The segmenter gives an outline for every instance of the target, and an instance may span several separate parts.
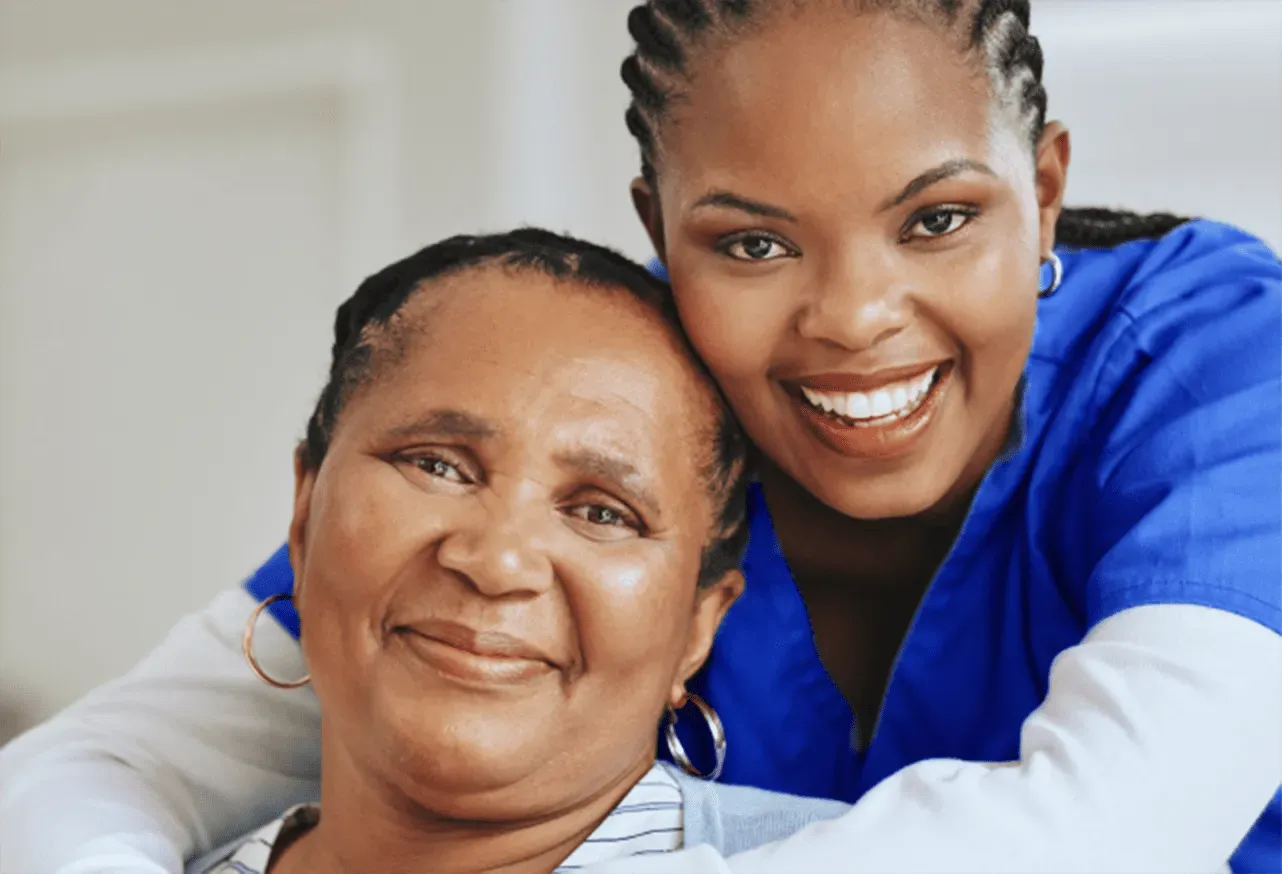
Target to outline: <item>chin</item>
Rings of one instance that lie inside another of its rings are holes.
[[[506,808],[532,799],[518,788],[537,778],[538,767],[549,758],[545,751],[530,749],[534,745],[517,737],[497,739],[495,733],[473,734],[464,726],[429,726],[420,722],[417,727],[407,726],[386,736],[379,744],[384,750],[395,751],[382,765],[384,775],[418,805],[439,815],[467,819],[499,818]],[[514,816],[522,811],[514,809],[506,812]]]
[[[503,708],[488,700],[471,707],[457,700],[429,704],[424,698],[384,700],[373,712],[368,729],[373,752],[384,759],[384,770],[409,788],[416,786],[438,797],[486,794],[524,781],[552,756],[555,734],[547,733],[545,721],[518,708]]]
[[[847,517],[864,520],[909,518],[932,513],[951,505],[951,496],[956,493],[959,473],[932,465],[919,463],[909,467],[862,475],[853,476],[847,471],[809,469],[795,481],[825,505]]]
[[[846,485],[835,483],[815,492],[816,496],[826,505],[847,517],[864,520],[894,519],[917,516],[928,512],[938,505],[943,496],[932,491],[925,494],[917,494],[879,489],[871,489],[855,484]]]

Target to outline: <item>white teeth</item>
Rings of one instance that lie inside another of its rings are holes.
[[[832,412],[832,404],[826,397],[803,386],[801,390],[806,399],[810,404],[828,412]]]
[[[879,417],[887,415],[895,408],[889,393],[883,390],[878,390],[872,394],[871,401],[871,409],[873,417]]]
[[[871,412],[869,400],[867,396],[861,393],[856,393],[849,396],[849,409],[848,416],[855,419],[868,418],[871,416]]]
[[[806,400],[818,409],[853,420],[878,419],[891,415],[900,418],[913,412],[921,403],[930,389],[938,370],[936,368],[916,378],[869,392],[822,392],[802,386],[801,390]]]

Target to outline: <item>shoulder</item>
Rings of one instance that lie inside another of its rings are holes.
[[[1064,253],[1064,285],[1039,305],[1038,326],[1028,370],[1028,419],[1037,449],[1031,475],[1056,491],[1056,499],[1038,504],[1056,541],[1057,567],[1086,588],[1086,616],[1092,624],[1130,607],[1172,603],[1192,603],[1236,612],[1276,630],[1282,613],[1278,592],[1282,425],[1282,264],[1263,242],[1233,227],[1196,220],[1158,239],[1108,249]]]
[[[837,818],[852,809],[848,804],[828,799],[802,797],[748,787],[712,783],[691,777],[673,766],[663,763],[682,791],[685,841],[687,847],[710,843],[720,854],[729,855],[786,838],[812,823]]]
[[[277,845],[284,848],[319,823],[319,806],[315,804],[303,804],[292,808],[279,818],[207,855],[192,861],[185,868],[186,874],[262,874],[267,871]]]
[[[1126,407],[1133,415],[1147,410],[1160,419],[1181,410],[1211,405],[1225,411],[1244,412],[1238,402],[1251,392],[1273,392],[1282,376],[1282,357],[1261,352],[1282,347],[1282,262],[1263,242],[1233,227],[1207,221],[1193,221],[1156,240],[1137,241],[1110,249],[1063,251],[1064,281],[1059,291],[1040,301],[1037,328],[1030,356],[1030,378],[1038,383],[1042,408],[1099,434],[1100,418]]]
[[[1246,332],[1263,338],[1277,335],[1282,294],[1282,264],[1266,244],[1238,228],[1201,219],[1184,224],[1159,239],[1137,241],[1106,249],[1059,249],[1064,265],[1064,286],[1041,302],[1034,357],[1068,363],[1095,352],[1135,349],[1151,354],[1163,351],[1181,336]]]

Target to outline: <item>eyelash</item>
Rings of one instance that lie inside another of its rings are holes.
[[[716,243],[716,250],[722,254],[737,261],[749,263],[762,263],[776,260],[782,257],[794,257],[798,254],[794,248],[780,238],[772,234],[758,231],[754,232],[743,232],[723,238]],[[765,241],[783,250],[783,254],[764,258],[754,258],[743,255],[734,254],[732,250],[749,240],[760,240]]]
[[[610,528],[619,527],[627,527],[641,534],[645,534],[645,527],[636,515],[626,510],[606,504],[600,503],[587,502],[570,506],[569,510],[571,514],[590,525]],[[617,517],[617,522],[595,522],[576,512],[580,510],[604,510]]]
[[[960,205],[933,206],[919,211],[912,216],[901,235],[901,243],[915,239],[924,240],[942,239],[965,229],[979,214],[979,210],[973,207]],[[772,234],[761,232],[744,232],[718,240],[716,247],[718,252],[737,261],[763,263],[785,257],[794,257],[798,254],[794,247]],[[783,251],[769,257],[752,258],[745,254],[735,254],[734,249],[748,241],[765,241]],[[935,234],[916,234],[912,232],[928,219],[944,216],[961,219],[960,223],[941,233]]]
[[[969,206],[950,204],[951,205],[933,206],[916,212],[909,219],[901,235],[901,242],[907,242],[915,239],[927,241],[943,239],[957,233],[967,227],[980,214],[977,208]],[[935,234],[914,234],[913,231],[929,219],[942,216],[963,219],[960,223],[941,233]]]
[[[443,453],[431,452],[411,453],[394,456],[394,460],[404,464],[408,464],[430,477],[459,485],[466,485],[471,484],[476,480],[463,471],[458,463],[445,457]],[[438,465],[446,467],[456,475],[456,479],[434,470]]]
[[[596,502],[586,502],[571,505],[567,508],[570,514],[590,525],[608,528],[623,527],[630,528],[643,536],[647,531],[646,526],[637,515],[629,510],[608,504]],[[443,457],[441,453],[425,453],[397,455],[396,460],[410,465],[430,477],[461,485],[468,485],[474,483],[474,479],[463,472],[458,464]],[[609,522],[596,522],[587,516],[592,510],[603,510],[614,516],[617,521]],[[442,474],[436,466],[444,466],[455,475],[457,479]],[[588,511],[581,514],[577,511]]]

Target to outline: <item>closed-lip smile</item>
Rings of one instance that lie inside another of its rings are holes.
[[[534,644],[512,635],[496,630],[480,630],[448,620],[432,619],[396,626],[393,630],[415,654],[443,673],[475,683],[509,683],[523,681],[560,669],[550,656]]]

